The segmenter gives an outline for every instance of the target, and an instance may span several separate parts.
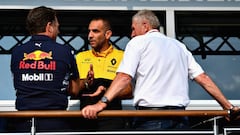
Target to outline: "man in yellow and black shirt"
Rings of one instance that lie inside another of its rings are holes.
[[[110,43],[108,48],[104,51],[99,53],[94,50],[94,49],[79,53],[76,57],[77,62],[78,70],[81,71],[80,76],[81,74],[81,79],[85,79],[88,75],[88,71],[90,70],[90,66],[94,67],[93,68],[94,76],[94,80],[92,84],[87,82],[87,80],[84,80],[85,89],[80,92],[85,95],[79,97],[81,97],[81,108],[87,105],[97,103],[95,102],[99,101],[102,96],[102,95],[106,89],[107,88],[109,87],[116,74],[116,71],[122,58],[123,52],[123,51],[115,49]],[[121,100],[116,100],[114,104],[111,105],[109,109],[122,109],[121,106]],[[87,95],[85,94],[92,94],[96,91],[99,86],[104,86],[104,87],[98,96],[95,96]]]
[[[95,18],[91,20],[88,28],[89,32],[88,35],[88,39],[92,49],[87,51],[81,52],[76,55],[76,59],[77,65],[79,71],[81,82],[81,88],[79,93],[77,93],[80,100],[80,109],[88,105],[95,104],[100,100],[107,89],[116,75],[116,71],[122,59],[123,55],[123,51],[115,48],[113,46],[110,42],[110,38],[112,34],[111,27],[109,21],[104,18]],[[96,120],[88,120],[80,127],[83,127],[87,130],[119,130],[124,128],[125,122],[123,118],[100,118]],[[114,100],[108,105],[108,110],[122,110],[121,99],[124,98],[129,98],[129,93],[131,93],[131,85],[130,83],[128,89],[126,89],[124,93],[122,93]]]

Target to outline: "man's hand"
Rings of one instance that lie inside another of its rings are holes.
[[[232,121],[239,120],[240,118],[240,108],[236,106],[234,106],[230,111],[230,121]]]
[[[84,118],[93,119],[97,119],[97,116],[98,112],[102,111],[107,105],[106,104],[101,102],[100,100],[99,102],[93,105],[89,105],[83,108],[82,111],[81,111]]]
[[[90,68],[87,75],[85,82],[86,87],[88,87],[88,86],[93,84],[94,79],[94,75],[93,66],[94,65],[90,64]]]
[[[103,86],[99,86],[98,88],[94,93],[90,94],[82,94],[82,96],[86,96],[93,97],[99,96],[101,93],[106,91],[106,88]]]

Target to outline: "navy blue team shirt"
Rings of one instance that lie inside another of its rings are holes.
[[[74,55],[72,49],[68,46],[59,44],[47,36],[43,35],[34,35],[28,42],[22,45],[17,46],[12,50],[11,65],[11,69],[13,76],[14,87],[16,91],[16,109],[19,110],[65,110],[68,105],[68,92],[69,80],[78,78],[78,72]]]

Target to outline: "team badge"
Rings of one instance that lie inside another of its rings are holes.
[[[114,65],[117,63],[116,59],[114,57],[111,61],[111,64]]]

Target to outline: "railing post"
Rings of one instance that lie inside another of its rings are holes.
[[[217,117],[215,115],[214,120],[214,126],[213,124],[214,135],[218,135],[218,128]]]
[[[35,123],[35,119],[36,118],[32,117],[31,126],[31,135],[35,135],[36,131]]]

